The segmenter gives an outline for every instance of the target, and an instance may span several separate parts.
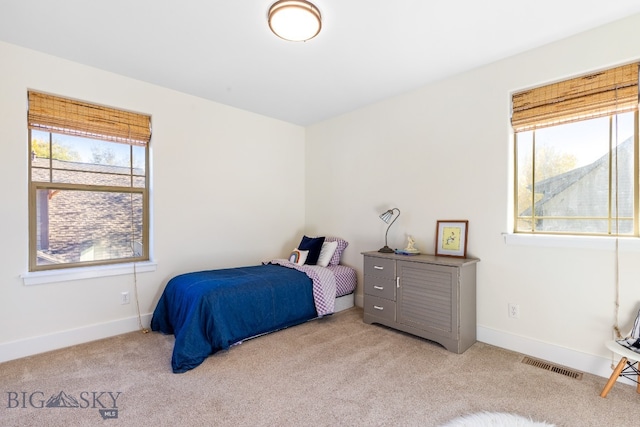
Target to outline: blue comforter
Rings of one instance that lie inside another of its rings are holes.
[[[169,281],[154,311],[151,323],[152,330],[176,335],[171,364],[174,373],[183,373],[198,366],[211,354],[226,349],[241,340],[304,322],[317,316],[313,296],[312,281],[305,273],[279,265],[266,264],[255,266],[196,272],[176,276]]]

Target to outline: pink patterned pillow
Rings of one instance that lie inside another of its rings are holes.
[[[349,244],[348,242],[340,238],[336,237],[326,237],[324,242],[337,242],[337,247],[330,261],[329,260],[329,265],[336,265],[340,264],[341,256],[343,252]]]

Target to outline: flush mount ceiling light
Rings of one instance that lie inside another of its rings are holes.
[[[285,40],[292,41],[306,41],[315,37],[321,31],[321,15],[318,9],[310,2],[303,0],[279,0],[270,7],[268,14],[268,21],[271,31],[279,37]]]

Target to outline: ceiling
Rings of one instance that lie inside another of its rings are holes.
[[[0,40],[295,124],[306,126],[350,111],[438,80],[640,12],[640,0],[469,0],[447,1],[410,0],[313,0],[323,16],[323,28],[318,37],[303,43],[285,42],[269,32],[266,16],[272,0],[0,0]]]

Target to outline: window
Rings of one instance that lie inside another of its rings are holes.
[[[148,144],[151,136],[150,117],[143,115],[36,92],[29,92],[28,126],[29,130],[29,267],[30,271],[149,260],[149,243]]]
[[[638,236],[638,64],[632,64],[514,94],[512,101],[512,122],[515,137],[514,232],[577,235],[599,235]]]

